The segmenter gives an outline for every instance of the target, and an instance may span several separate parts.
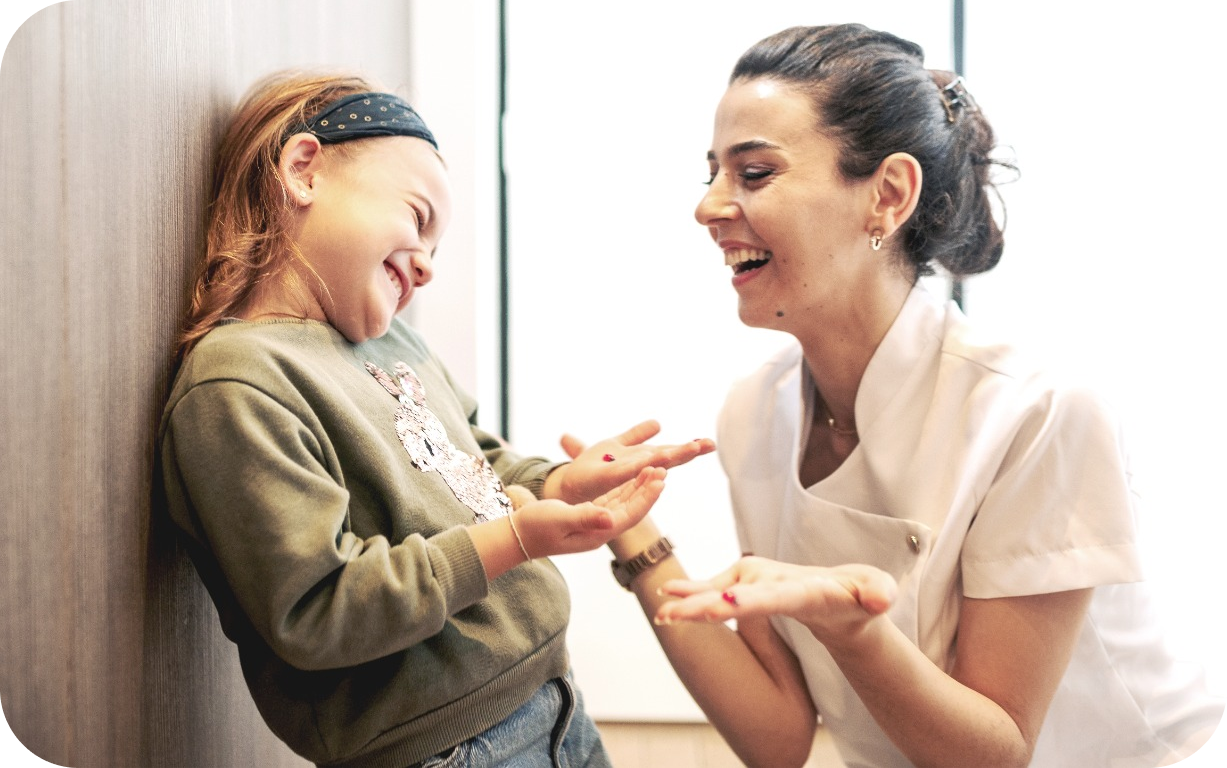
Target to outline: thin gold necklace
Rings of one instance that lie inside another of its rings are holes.
[[[851,428],[842,428],[836,425],[836,422],[832,412],[822,396],[815,390],[822,407],[828,427],[833,434],[846,437],[857,436],[858,433],[855,427]]]

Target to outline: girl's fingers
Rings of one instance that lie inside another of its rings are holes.
[[[653,504],[663,490],[666,473],[664,469],[658,468],[644,468],[631,478],[594,500],[594,503],[602,506],[632,502],[639,496]]]
[[[504,488],[505,492],[512,502],[513,509],[518,509],[527,504],[538,500],[533,493],[523,486],[517,485],[511,485]]]
[[[581,510],[578,520],[580,529],[586,531],[594,531],[607,530],[613,527],[613,514],[608,510],[591,503],[587,503],[577,507]]]

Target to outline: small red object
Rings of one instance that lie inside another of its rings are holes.
[[[737,606],[739,605],[735,596],[731,591],[727,590],[722,592],[721,596],[723,600],[733,606]]]
[[[602,457],[605,462],[611,462],[615,461],[615,457],[611,454],[607,453]]]

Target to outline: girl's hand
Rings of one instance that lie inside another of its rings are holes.
[[[574,505],[552,499],[533,501],[518,506],[512,514],[525,550],[532,558],[588,551],[602,546],[643,519],[663,491],[666,472],[663,468],[645,467],[630,479],[592,501]]]
[[[857,633],[868,621],[889,609],[893,602],[897,587],[895,580],[885,572],[869,565],[851,564],[831,568],[794,565],[748,555],[709,581],[672,580],[663,585],[662,592],[680,599],[667,602],[658,609],[654,620],[662,624],[684,621],[719,622],[747,617],[785,615],[800,621],[823,643],[845,638]]]
[[[647,420],[615,437],[600,441],[588,447],[572,435],[564,434],[561,439],[562,448],[573,461],[557,468],[547,477],[543,492],[545,497],[576,503],[591,500],[635,478],[646,467],[673,468],[716,449],[712,439],[704,438],[677,445],[653,446],[645,443],[660,432],[660,424],[653,420]]]

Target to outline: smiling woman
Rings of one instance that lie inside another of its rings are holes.
[[[1131,431],[1135,477],[1146,503],[1141,542],[1181,653],[1210,667],[1216,692],[1227,692],[1227,624],[1189,584],[1206,584],[1226,519],[1214,479],[1227,458],[1227,444],[1210,437],[1227,427],[1227,404],[1215,394],[1217,363],[1206,344],[1223,324],[1214,294],[1227,269],[1219,244],[1198,248],[1173,269],[1163,269],[1188,241],[1163,222],[1214,222],[1223,192],[1210,182],[1224,163],[1213,128],[1227,119],[1221,99],[1204,98],[1227,87],[1221,46],[1205,23],[1175,4],[1125,0],[1107,17],[1089,5],[1045,0],[1021,8],[1007,4],[967,4],[962,75],[1021,175],[1000,188],[1009,207],[1006,253],[996,269],[963,282],[967,315],[1094,384],[1120,411]],[[568,6],[568,20],[591,35],[546,38],[549,5],[509,5],[507,160],[509,187],[512,433],[520,447],[552,451],[564,426],[598,434],[622,416],[653,411],[681,437],[709,433],[727,387],[785,340],[778,332],[746,327],[736,315],[728,267],[692,215],[707,179],[713,115],[729,65],[751,40],[789,25],[849,18],[890,29],[922,44],[930,67],[955,70],[950,1],[822,2],[768,1],[749,16],[733,1],[658,3],[629,0],[617,12]],[[601,718],[620,720],[702,720],[643,626],[637,607],[608,579],[606,558],[594,553],[561,563],[577,599],[571,631],[578,674],[588,683],[590,705]],[[739,552],[720,466],[702,460],[674,476],[655,513],[695,573],[714,573]],[[571,392],[540,374],[557,366],[557,348],[567,349],[568,368],[636,348],[642,367],[632,374],[590,379]],[[667,66],[649,55],[625,56],[627,48],[684,52]],[[635,142],[616,115],[668,115],[643,120]],[[939,296],[949,291],[946,275],[920,278]],[[623,652],[635,659],[632,665],[609,664]],[[557,60],[584,61],[584,67],[557,67]],[[550,328],[551,345],[540,345],[541,328]],[[580,120],[584,130],[560,130]],[[653,26],[633,22],[650,14]]]
[[[602,317],[601,292],[622,305],[631,295],[652,329],[653,306],[670,307],[683,285],[690,331],[647,376],[585,391],[594,417],[628,401],[697,404],[709,395],[712,371],[739,353],[703,304],[703,253],[722,253],[743,322],[795,336],[796,348],[776,357],[730,396],[721,427],[721,462],[731,479],[740,548],[771,557],[773,565],[751,560],[700,588],[662,585],[659,576],[675,567],[670,556],[632,585],[650,615],[667,622],[700,617],[751,619],[768,612],[791,618],[772,622],[804,672],[805,684],[841,748],[872,765],[949,760],[922,732],[935,722],[960,723],[959,735],[941,739],[986,764],[1053,760],[1098,764],[1115,748],[1139,765],[1186,756],[1214,728],[1222,703],[1204,695],[1197,668],[1150,638],[1150,618],[1132,472],[1112,408],[1083,383],[1048,374],[1013,346],[993,342],[955,309],[921,290],[919,279],[930,262],[947,274],[974,274],[995,266],[1003,251],[990,176],[998,156],[971,86],[944,67],[925,72],[916,47],[885,34],[765,40],[750,56],[781,65],[739,67],[716,111],[714,131],[691,146],[709,150],[710,186],[695,214],[718,246],[654,249],[649,280],[617,259],[586,260],[600,291],[585,292],[567,318]],[[737,678],[742,704],[756,711],[803,710],[803,703],[785,694],[786,706],[764,706],[751,682],[758,673],[729,654],[705,671],[696,659],[722,642],[675,643],[676,624],[657,632],[710,719],[762,763],[746,730],[756,720],[719,692],[724,676]],[[705,497],[671,492],[657,514],[671,523],[611,544],[619,561],[646,550],[664,531],[687,562],[721,524]],[[1142,618],[1119,632],[1145,662],[1117,669],[1123,687],[1079,705],[1082,682],[1098,678],[1099,659],[1080,639],[1118,612]],[[1159,701],[1132,732],[1157,733],[1156,739],[1121,745],[1090,713],[1106,699]],[[874,675],[839,638],[862,621],[893,655],[878,665],[916,683],[904,691]],[[621,236],[656,244],[672,230],[637,226],[644,216],[666,209],[610,177],[605,187],[613,201],[636,200],[637,217],[608,217]],[[806,82],[807,65],[838,80],[858,67],[844,65],[849,48],[881,55],[860,69],[909,91],[887,100],[873,82]],[[842,628],[822,623],[820,607],[842,607],[830,584],[854,586],[861,599]],[[849,126],[859,119],[873,127],[914,129],[933,145],[909,144],[890,132],[873,142]],[[589,677],[611,667],[609,658],[641,659],[616,639],[580,672]],[[918,702],[907,690],[933,691],[968,718],[946,717],[939,701]],[[761,725],[775,748],[792,743],[771,728],[791,729],[782,718]],[[651,597],[657,585],[688,597],[668,609]],[[637,166],[658,172],[665,164],[636,143]],[[605,615],[614,599],[593,586],[589,601]],[[629,320],[618,325],[612,341],[641,338]],[[517,278],[537,286],[536,252]],[[638,88],[642,111],[652,114],[653,88]],[[1015,741],[975,740],[988,732],[1016,734]],[[565,265],[569,285],[577,282],[574,248]],[[586,339],[605,325],[570,323]],[[884,606],[906,642],[877,617]],[[1034,297],[1019,319],[1044,315]],[[1159,691],[1144,682],[1153,670],[1163,670]],[[673,127],[653,123],[653,146]],[[1012,245],[1016,263],[1027,264],[1028,252]],[[707,335],[723,347],[699,353]],[[1068,551],[1094,559],[1057,562]],[[874,717],[893,706],[908,717]],[[1011,615],[1026,616],[1026,632],[1012,624]],[[755,586],[780,581],[780,594]],[[1042,642],[1019,648],[1026,633]]]
[[[906,291],[907,282],[896,280],[902,273],[893,261],[868,259],[844,262],[830,257],[871,236],[869,229],[890,236],[913,212],[917,203],[919,166],[901,155],[880,169],[881,177],[847,178],[842,170],[839,142],[811,128],[820,119],[805,92],[778,81],[748,79],[730,86],[717,108],[712,150],[708,156],[712,178],[694,214],[732,264],[741,320],[747,325],[798,334],[807,324],[824,324],[851,316],[850,306],[877,294],[866,289],[870,282],[897,285],[896,292]],[[882,224],[868,222],[858,213],[870,196],[893,195],[885,202],[899,206]],[[841,414],[841,423],[851,423],[851,414]]]
[[[993,131],[963,82],[949,72],[925,69],[922,48],[887,32],[847,24],[788,28],[757,42],[738,59],[716,113],[711,153],[712,182],[695,215],[723,251],[767,256],[733,267],[742,321],[788,332],[796,342],[733,387],[720,416],[718,438],[744,558],[707,582],[688,581],[676,558],[665,559],[631,584],[679,676],[729,743],[749,764],[799,764],[808,752],[818,712],[847,762],[868,765],[1126,765],[1144,768],[1185,758],[1204,743],[1223,715],[1223,701],[1207,692],[1202,674],[1172,656],[1141,568],[1135,495],[1118,419],[1092,390],[1047,371],[1006,341],[985,336],[958,310],[917,283],[936,263],[955,276],[988,271],[1001,257],[1003,239],[990,204]],[[621,560],[661,536],[647,519],[609,544]],[[733,692],[718,677],[733,668],[742,684]],[[736,620],[735,631],[711,623]]]

